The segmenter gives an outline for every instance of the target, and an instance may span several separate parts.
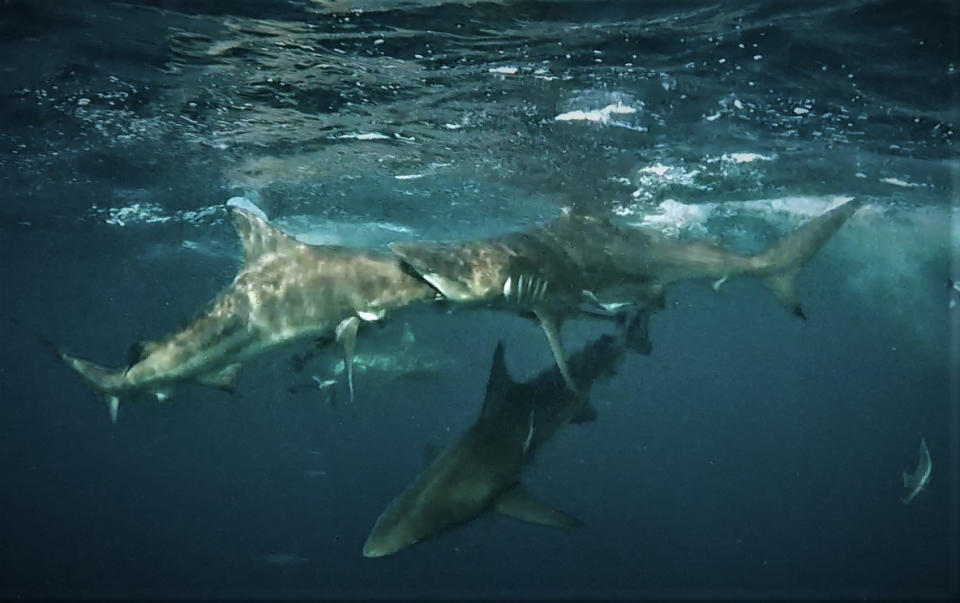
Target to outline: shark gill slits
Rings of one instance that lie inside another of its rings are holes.
[[[546,294],[549,283],[546,279],[543,279],[533,275],[520,273],[515,280],[511,275],[504,281],[502,292],[506,301],[515,301],[518,305],[522,305],[526,303],[531,303],[543,300]]]

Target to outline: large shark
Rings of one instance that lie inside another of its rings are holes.
[[[62,352],[59,356],[105,397],[114,422],[121,399],[145,392],[165,400],[174,385],[187,379],[231,390],[242,363],[269,350],[297,341],[321,338],[335,338],[343,344],[350,392],[353,396],[352,359],[358,327],[363,321],[377,321],[395,309],[436,298],[433,288],[407,269],[393,254],[339,246],[309,246],[271,226],[261,213],[233,206],[232,217],[244,250],[244,264],[230,285],[193,321],[160,341],[146,342],[133,346],[127,367],[112,370]]]
[[[475,424],[451,446],[439,454],[409,486],[393,500],[377,520],[363,547],[364,557],[376,557],[390,555],[440,532],[471,520],[489,509],[529,522],[556,527],[575,527],[580,521],[535,499],[518,482],[523,469],[535,456],[538,450],[562,427],[572,421],[590,420],[596,414],[584,395],[595,380],[612,373],[625,349],[626,337],[605,335],[569,358],[568,368],[581,387],[579,391],[570,390],[556,366],[523,383],[515,382],[507,372],[502,343],[496,347],[481,413]],[[646,322],[634,320],[643,327]]]
[[[852,199],[816,217],[756,256],[733,253],[711,242],[677,240],[649,229],[615,224],[613,220],[567,211],[558,219],[538,227],[483,240],[430,243],[417,242],[392,244],[392,250],[447,300],[458,304],[494,306],[534,315],[539,319],[559,368],[570,387],[576,389],[562,350],[560,329],[564,319],[584,311],[610,315],[628,305],[653,310],[664,307],[664,288],[683,279],[712,281],[716,287],[729,278],[743,275],[758,277],[794,315],[805,316],[796,299],[793,280],[800,269],[857,209],[860,203]]]

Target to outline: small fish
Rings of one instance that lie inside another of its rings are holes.
[[[907,492],[906,496],[901,499],[904,504],[910,503],[920,492],[924,490],[929,483],[932,471],[932,463],[929,451],[924,438],[921,438],[920,453],[920,457],[915,471],[911,474],[905,471],[902,473],[903,481],[903,485]]]

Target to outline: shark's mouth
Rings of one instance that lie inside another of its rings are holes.
[[[434,300],[448,300],[449,298],[439,286],[435,279],[431,279],[426,277],[418,271],[417,271],[415,267],[408,262],[402,259],[398,262],[403,273],[429,286],[435,293]]]

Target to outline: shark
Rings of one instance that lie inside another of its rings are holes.
[[[230,285],[217,295],[199,315],[180,329],[159,340],[138,343],[131,347],[126,367],[110,369],[58,350],[59,357],[106,399],[112,420],[116,422],[120,401],[145,393],[163,401],[171,396],[173,386],[188,380],[232,391],[243,363],[268,351],[297,342],[320,339],[337,340],[342,346],[351,400],[354,394],[352,361],[358,330],[362,323],[380,321],[399,308],[436,299],[436,291],[389,252],[334,245],[313,246],[301,242],[269,224],[265,216],[254,207],[232,206],[229,210],[243,248],[244,262]]]
[[[365,344],[365,350],[356,352],[352,360],[352,371],[355,378],[382,382],[403,379],[425,377],[458,366],[455,358],[428,345],[418,344],[408,322],[404,322],[402,334],[399,339],[391,338],[387,341],[371,340]],[[343,378],[347,371],[346,359],[323,354],[318,373],[311,375],[311,381],[291,386],[288,391],[295,393],[305,390],[321,391],[329,402],[336,402],[336,378]],[[316,345],[293,357],[293,369],[303,371],[323,347],[321,342],[320,350]]]
[[[904,504],[908,504],[922,491],[926,488],[929,483],[932,472],[932,460],[926,443],[925,438],[921,438],[920,449],[920,455],[917,466],[912,474],[905,471],[902,471],[903,485],[907,492],[901,500]]]
[[[618,224],[609,218],[565,210],[559,218],[537,227],[480,240],[394,243],[390,249],[449,302],[463,307],[482,305],[534,316],[540,323],[561,374],[572,389],[577,387],[566,361],[561,342],[561,326],[565,319],[584,313],[610,317],[628,309],[661,310],[665,305],[665,287],[680,281],[706,281],[718,288],[731,277],[748,276],[759,278],[787,308],[800,318],[806,318],[795,292],[794,278],[802,268],[861,205],[854,198],[812,219],[758,254],[748,255],[730,251],[710,241],[690,241],[671,238],[652,229]]]
[[[469,521],[490,509],[530,523],[561,528],[572,528],[580,525],[581,521],[535,498],[519,482],[523,469],[532,462],[543,445],[568,423],[592,420],[597,415],[585,394],[597,379],[612,375],[630,341],[641,341],[642,337],[635,334],[628,337],[629,330],[621,330],[621,336],[605,335],[585,346],[570,358],[568,367],[582,388],[575,392],[568,387],[558,367],[554,366],[523,382],[514,381],[506,368],[503,343],[498,344],[494,353],[482,408],[476,422],[455,442],[436,456],[423,471],[389,504],[376,521],[363,546],[363,556],[370,558],[391,555],[425,539]],[[630,330],[645,326],[646,322],[633,318]]]

